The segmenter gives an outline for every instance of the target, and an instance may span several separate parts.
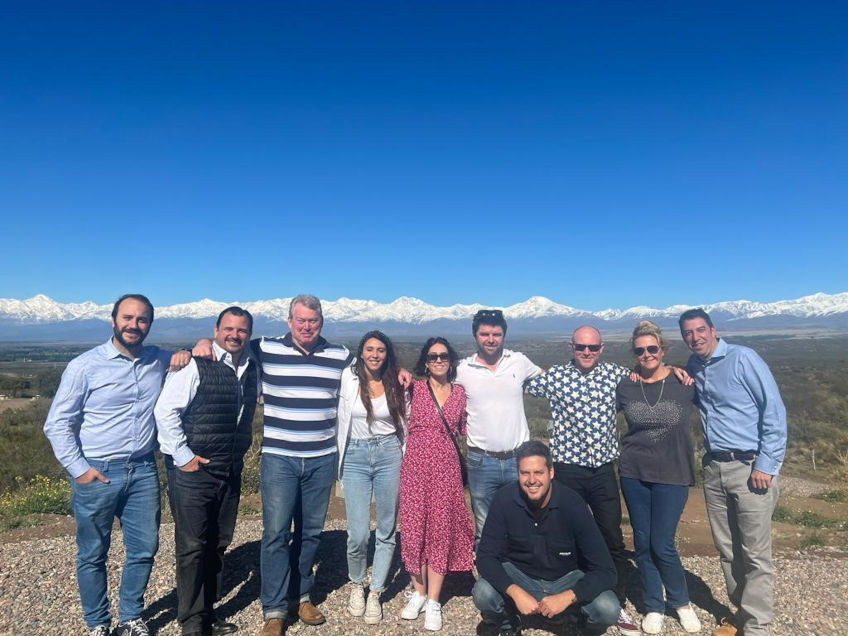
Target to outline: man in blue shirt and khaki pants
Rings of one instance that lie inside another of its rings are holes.
[[[778,498],[777,476],[784,458],[787,440],[786,411],[773,376],[762,358],[751,349],[719,339],[709,315],[701,308],[684,311],[679,320],[681,335],[693,354],[687,364],[687,370],[695,380],[706,453],[703,459],[705,503],[715,544],[718,550],[730,602],[739,609],[735,621],[724,620],[713,632],[713,636],[732,636],[742,627],[745,636],[769,634],[773,615],[773,590],[774,568],[771,551],[771,517]]]

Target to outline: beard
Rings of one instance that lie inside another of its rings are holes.
[[[128,329],[130,328],[120,329],[117,326],[113,328],[113,333],[115,340],[128,350],[132,350],[141,346],[146,337],[145,333],[138,329]],[[139,337],[138,341],[134,343],[127,342],[124,338],[124,333],[137,334]]]

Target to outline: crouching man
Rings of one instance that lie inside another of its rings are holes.
[[[562,620],[567,610],[576,606],[586,619],[584,634],[601,634],[618,620],[620,606],[614,591],[616,572],[611,556],[586,504],[578,494],[559,483],[553,483],[554,472],[549,448],[540,441],[528,441],[516,450],[518,481],[500,488],[492,501],[477,553],[478,579],[473,589],[473,599],[485,622],[503,635],[520,633],[521,617],[538,614],[552,621]]]

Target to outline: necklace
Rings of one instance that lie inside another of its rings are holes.
[[[662,398],[664,387],[666,377],[661,380],[661,388],[659,394],[659,396],[654,404],[652,406],[646,395],[644,387],[644,383],[640,377],[640,386],[643,398],[650,409],[654,409],[658,405]]]

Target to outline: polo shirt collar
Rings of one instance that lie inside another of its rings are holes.
[[[311,350],[309,354],[305,354],[300,348],[295,345],[291,332],[288,332],[282,339],[283,344],[294,349],[304,355],[309,355],[323,351],[327,346],[328,342],[321,336],[319,336],[317,343]]]
[[[515,492],[513,496],[513,500],[515,504],[524,509],[527,513],[532,515],[534,512],[529,505],[521,489],[520,484],[516,484]],[[558,508],[560,504],[558,495],[559,491],[554,481],[552,479],[551,488],[551,497],[547,506],[546,505],[546,510],[550,510]]]
[[[489,368],[487,366],[481,363],[477,360],[478,352],[475,352],[468,357],[468,361],[469,365],[485,368]],[[495,366],[498,367],[500,366],[502,361],[511,356],[513,352],[510,350],[505,348],[502,353],[502,355],[497,362]]]

